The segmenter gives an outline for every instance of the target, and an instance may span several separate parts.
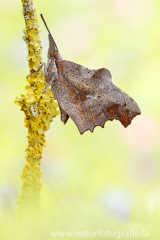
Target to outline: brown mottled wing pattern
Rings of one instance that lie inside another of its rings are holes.
[[[92,132],[96,126],[104,127],[105,122],[108,120],[118,119],[126,128],[130,124],[132,119],[137,115],[140,114],[140,110],[136,102],[128,95],[122,91],[117,87],[113,84],[111,74],[108,70],[104,68],[96,70],[92,70],[77,64],[67,61],[62,61],[57,63],[58,73],[59,71],[59,76],[57,80],[53,82],[52,86],[52,90],[59,104],[61,112],[61,118],[64,123],[66,123],[69,117],[74,121],[78,128],[81,134],[88,130]]]

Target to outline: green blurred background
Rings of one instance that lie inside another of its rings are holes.
[[[51,239],[50,231],[58,230],[65,231],[96,231],[100,230],[105,231],[128,231],[132,229],[139,232],[143,229],[149,232],[149,240],[160,240],[160,152],[159,148],[160,136],[160,28],[160,0],[55,0],[41,1],[35,0],[36,7],[40,25],[43,50],[43,61],[47,62],[48,34],[39,15],[43,14],[64,59],[75,62],[92,69],[96,69],[104,67],[110,70],[116,85],[131,96],[139,104],[142,114],[136,117],[127,129],[123,128],[119,121],[107,122],[104,129],[97,127],[93,133],[86,132],[82,137],[71,119],[65,127],[58,116],[51,125],[51,129],[46,134],[46,146],[42,161],[43,180],[38,218],[34,218],[25,234],[26,239]],[[28,73],[27,52],[26,44],[22,39],[24,24],[21,1],[0,0],[0,44],[1,48],[0,75],[0,159],[0,239],[11,239],[6,223],[12,224],[12,214],[14,217],[16,196],[20,191],[21,181],[20,177],[25,161],[25,150],[27,146],[27,130],[24,126],[24,115],[14,103],[15,98],[25,91],[26,81],[25,77]],[[120,239],[131,239],[126,237]]]

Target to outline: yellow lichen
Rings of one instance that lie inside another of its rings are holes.
[[[23,219],[27,211],[30,211],[31,207],[31,202],[35,202],[39,198],[40,190],[42,186],[41,180],[42,174],[40,170],[41,161],[43,150],[44,145],[45,147],[45,131],[50,130],[50,124],[53,120],[59,113],[58,105],[50,89],[46,91],[46,93],[42,93],[47,86],[44,74],[42,70],[39,72],[26,79],[28,83],[25,88],[26,92],[20,95],[22,96],[16,98],[15,103],[21,106],[21,110],[25,113],[25,120],[24,118],[25,125],[28,129],[28,146],[26,150],[26,164],[23,170],[21,177],[23,181],[23,185],[20,193],[17,200],[17,213],[20,219]],[[23,8],[23,13],[25,20],[26,26],[24,30],[24,34],[23,39],[26,41],[28,49],[28,55],[27,57],[30,70],[30,73],[36,72],[42,63],[42,51],[41,42],[39,34],[40,29],[38,24],[37,17],[34,5],[33,0],[22,0]]]

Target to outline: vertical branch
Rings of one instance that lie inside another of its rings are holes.
[[[23,183],[21,190],[21,192],[18,196],[17,203],[17,214],[20,220],[23,220],[29,211],[31,211],[34,203],[36,203],[39,197],[42,186],[41,180],[42,174],[40,170],[41,161],[43,149],[45,145],[45,131],[50,130],[50,124],[55,116],[59,114],[58,105],[53,95],[49,89],[44,95],[42,93],[46,86],[45,76],[41,69],[40,72],[33,75],[27,79],[28,83],[25,88],[26,92],[20,95],[22,96],[16,98],[15,103],[21,106],[21,110],[25,113],[25,117],[24,121],[28,131],[28,145],[26,151],[26,164],[23,169],[22,175],[21,176]],[[42,63],[42,49],[41,42],[39,34],[40,31],[37,19],[36,11],[34,3],[34,0],[21,0],[23,5],[23,14],[25,21],[26,26],[24,30],[24,34],[23,38],[27,45],[28,50],[28,54],[27,58],[29,63],[30,73],[37,71]]]

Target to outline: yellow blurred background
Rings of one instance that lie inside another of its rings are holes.
[[[139,232],[143,229],[149,233],[148,240],[159,240],[160,236],[160,143],[160,29],[160,0],[55,0],[41,1],[35,0],[36,7],[40,25],[43,50],[43,61],[47,62],[48,34],[40,17],[42,13],[56,42],[63,59],[75,62],[92,69],[105,68],[109,69],[112,73],[115,85],[131,96],[139,104],[142,114],[136,117],[127,129],[123,128],[119,121],[107,122],[104,129],[97,127],[93,133],[87,132],[81,136],[71,118],[64,127],[58,115],[51,125],[51,129],[46,134],[46,145],[43,156],[41,169],[43,173],[43,187],[40,200],[40,210],[38,217],[34,218],[24,236],[31,239],[52,239],[49,231],[96,231],[100,230],[105,231],[128,231],[132,229]],[[20,191],[21,181],[20,177],[25,161],[25,150],[27,146],[27,130],[24,126],[24,115],[14,103],[15,98],[25,91],[26,77],[28,73],[27,52],[26,44],[22,39],[23,31],[25,24],[21,12],[22,6],[20,1],[7,0],[7,1],[0,0],[0,44],[1,48],[0,73],[0,173],[0,239],[12,239],[8,229],[14,217],[16,196]],[[129,239],[133,237],[121,237],[121,239]],[[87,235],[82,239],[88,239]],[[115,235],[112,239],[118,239]]]

